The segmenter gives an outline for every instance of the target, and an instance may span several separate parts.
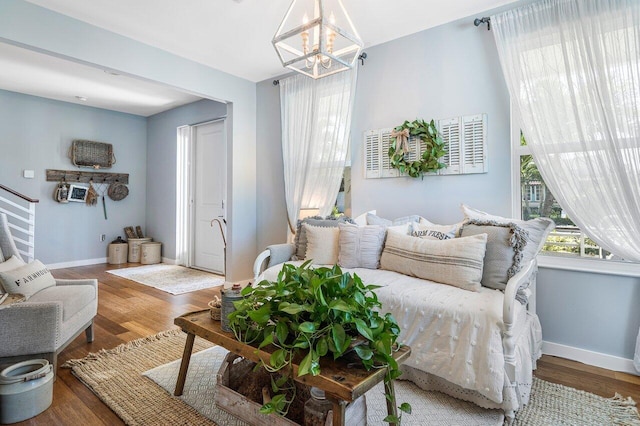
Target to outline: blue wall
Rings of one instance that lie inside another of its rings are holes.
[[[147,142],[146,119],[142,117],[0,90],[0,182],[32,198],[37,198],[35,235],[36,257],[46,264],[51,264],[82,260],[106,258],[107,244],[118,235],[123,235],[123,227],[133,225],[145,226],[146,182],[146,148]],[[77,170],[68,157],[68,151],[73,139],[83,139],[99,141],[113,144],[117,162],[108,172],[129,173],[129,196],[123,200],[116,202],[106,197],[108,221],[104,219],[101,201],[95,206],[89,207],[82,203],[59,204],[52,199],[56,182],[46,182],[45,169]],[[22,174],[23,169],[35,170],[35,179],[23,179]],[[99,234],[106,234],[106,242],[99,242]]]

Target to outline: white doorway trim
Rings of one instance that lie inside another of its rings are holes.
[[[227,116],[191,125],[177,127],[177,145],[176,196],[176,264],[188,267],[194,267],[194,182],[195,178],[194,133],[197,126],[209,124],[222,121],[226,125],[226,117]],[[218,228],[215,223],[213,231],[217,232]],[[226,150],[230,148],[226,145]],[[227,230],[225,226],[225,236]]]

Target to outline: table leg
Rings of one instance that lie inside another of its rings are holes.
[[[187,337],[184,350],[180,368],[174,394],[176,396],[182,395],[188,369],[192,352],[194,342],[195,338],[195,334],[187,333]]]
[[[388,415],[391,415],[397,417],[398,413],[397,412],[397,407],[392,402],[387,399],[386,398],[387,409]],[[389,381],[384,383],[385,389],[385,394],[388,395],[395,394],[394,389],[394,382],[395,381],[391,380]],[[392,426],[397,426],[397,423],[393,422],[392,424],[390,421],[389,425]]]
[[[331,401],[333,405],[332,409],[333,415],[333,421],[332,426],[345,426],[346,401],[340,400],[340,399],[326,393],[326,397]]]

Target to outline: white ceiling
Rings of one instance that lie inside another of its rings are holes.
[[[38,5],[223,71],[256,82],[285,74],[270,41],[292,0],[94,0],[87,1],[68,0],[26,0]],[[148,116],[200,99],[194,96],[157,84],[121,75],[111,75],[103,70],[0,43],[0,89],[139,115]],[[517,1],[513,0],[342,0],[367,48],[372,46],[461,18],[474,16],[482,16],[482,12]],[[76,96],[86,97],[86,101],[77,100]]]
[[[157,84],[121,75],[113,75],[103,70],[6,44],[0,42],[0,89],[90,106],[144,116],[149,116],[185,104],[193,102],[201,98]],[[86,101],[78,100],[76,96],[86,97]]]

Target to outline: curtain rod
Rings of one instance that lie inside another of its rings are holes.
[[[487,30],[491,30],[491,26],[490,17],[483,17],[481,18],[477,18],[474,20],[474,24],[475,26],[479,26],[486,23],[487,25]]]
[[[361,61],[361,65],[364,66],[365,58],[366,60],[368,56],[366,52],[362,52],[358,57],[357,59]],[[275,79],[271,82],[274,86],[278,86],[280,81],[279,79]]]

